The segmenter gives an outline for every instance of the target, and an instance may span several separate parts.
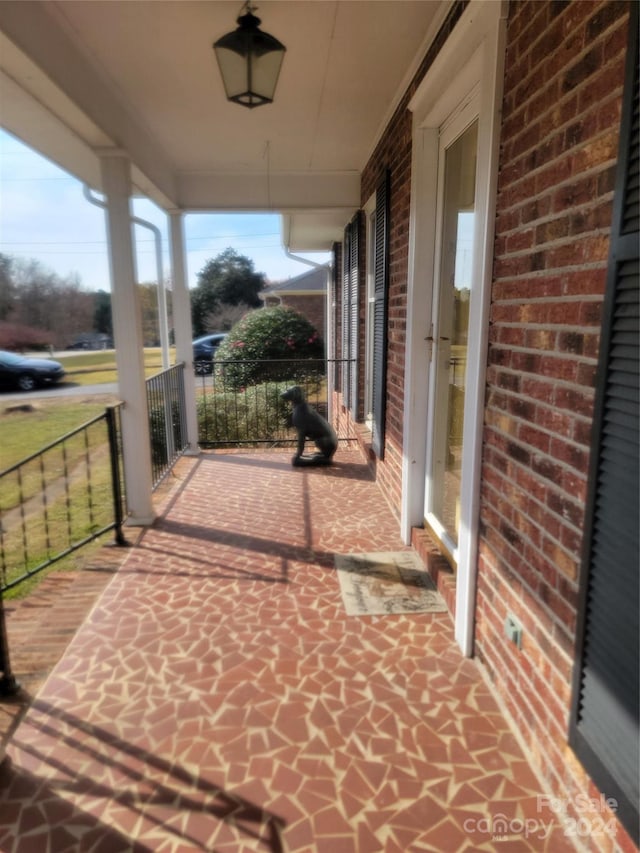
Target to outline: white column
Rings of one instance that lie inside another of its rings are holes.
[[[181,211],[169,211],[172,276],[173,288],[172,292],[175,341],[176,347],[176,361],[185,363],[185,400],[188,450],[186,455],[195,455],[199,454],[198,437],[198,429],[193,360],[191,307],[186,265],[183,215]]]
[[[107,203],[106,215],[112,290],[112,314],[120,397],[124,404],[121,415],[125,484],[129,516],[127,523],[134,525],[147,525],[153,522],[155,515],[152,503],[152,474],[150,436],[146,395],[141,315],[136,275],[131,211],[130,206],[131,187],[129,159],[122,152],[116,152],[101,155],[101,170]]]

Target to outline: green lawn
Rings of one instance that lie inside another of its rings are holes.
[[[104,411],[105,407],[117,399],[112,395],[93,395],[86,397],[49,397],[23,401],[33,406],[33,411],[7,411],[23,404],[20,400],[6,400],[0,393],[0,472],[13,465]],[[67,373],[66,382],[82,385],[91,385],[117,382],[115,351],[91,351],[65,354],[56,357],[64,366]],[[147,377],[159,372],[162,368],[161,349],[149,348],[144,350],[145,372]],[[175,358],[172,350],[170,357]]]
[[[64,552],[71,542],[78,542],[111,522],[112,503],[109,460],[105,424],[101,420],[90,428],[68,438],[62,443],[0,478],[0,506],[3,528],[1,536],[4,581],[8,581],[42,564],[53,554]],[[84,398],[45,398],[32,402],[30,411],[11,411],[14,401],[0,402],[0,472],[5,471],[100,415],[116,398],[108,395],[91,395]],[[99,546],[94,543],[53,564],[57,570],[73,569]],[[6,593],[8,598],[26,596],[44,573],[39,574]]]
[[[109,461],[104,423],[100,422],[47,454],[21,466],[19,470],[4,476],[0,482],[0,509],[5,520],[5,529],[2,535],[2,548],[7,580],[42,563],[50,554],[63,551],[69,541],[79,541],[111,520],[111,490]],[[116,395],[92,395],[70,397],[63,396],[18,400],[0,399],[0,473],[21,462],[104,412],[105,408],[117,400]],[[117,382],[115,353],[111,351],[93,351],[64,354],[55,358],[65,366],[68,382],[81,385]],[[99,546],[99,542],[90,544],[52,565],[57,570],[68,570],[82,564]],[[145,354],[145,370],[147,377],[162,370],[161,349],[146,349]],[[43,571],[6,593],[8,598],[25,596],[48,570]],[[24,507],[22,515],[16,520],[19,505]],[[90,498],[87,497],[87,476],[90,480]],[[77,484],[67,490],[63,484]]]
[[[55,359],[63,365],[67,374],[66,381],[82,385],[91,385],[103,383],[112,383],[117,381],[115,351],[111,350],[103,351],[89,351],[73,352],[68,354],[56,355]],[[145,373],[148,377],[162,370],[162,356],[160,348],[144,348]],[[175,363],[175,350],[170,349],[170,362]]]
[[[85,398],[45,398],[32,402],[33,411],[6,411],[19,403],[0,400],[0,430],[3,438],[0,444],[0,473],[103,412],[108,404],[115,401],[115,397],[108,395],[92,396]]]

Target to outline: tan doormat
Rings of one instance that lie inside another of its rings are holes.
[[[411,551],[335,555],[335,562],[346,612],[350,615],[382,615],[425,612],[445,612],[447,607],[417,554]]]

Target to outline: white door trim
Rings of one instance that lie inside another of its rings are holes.
[[[427,344],[431,320],[436,234],[436,203],[439,128],[479,84],[478,169],[476,185],[476,223],[473,265],[480,279],[472,311],[476,320],[469,334],[468,359],[467,385],[465,408],[463,469],[466,473],[464,490],[461,496],[456,603],[455,637],[464,654],[472,655],[473,647],[480,475],[485,376],[493,252],[493,243],[507,3],[490,0],[472,0],[410,102],[413,115],[413,141],[406,341],[401,529],[404,542],[410,542],[412,526],[422,526],[425,490],[426,454],[425,432],[429,393],[426,380]]]
[[[428,364],[428,384],[429,392],[426,428],[425,503],[423,515],[438,538],[457,563],[459,559],[459,546],[451,541],[449,534],[441,524],[439,518],[426,507],[434,498],[433,488],[429,482],[430,478],[426,472],[433,472],[435,431],[443,426],[442,419],[446,419],[448,412],[448,406],[441,407],[437,398],[436,381],[437,371],[444,369],[436,356],[437,340],[440,333],[438,326],[439,303],[442,295],[441,269],[442,258],[444,188],[444,161],[446,150],[478,119],[479,109],[479,100],[476,86],[464,101],[444,123],[440,129],[438,153],[438,164],[439,180],[435,205],[437,218],[435,236],[435,248],[432,296],[432,311],[433,323],[430,330],[430,337],[435,339],[430,342],[431,354]],[[474,318],[470,313],[470,326]],[[467,396],[465,388],[465,401]]]

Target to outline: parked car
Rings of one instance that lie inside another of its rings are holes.
[[[194,369],[196,374],[201,375],[211,373],[213,360],[218,347],[226,337],[226,333],[214,333],[197,338],[193,342],[193,351]]]
[[[65,376],[65,371],[61,363],[51,359],[26,357],[7,351],[0,351],[0,386],[14,388],[24,391],[33,391],[37,386],[42,386],[60,381]]]
[[[76,337],[66,348],[68,350],[101,350],[112,349],[114,345],[113,338],[104,333],[91,332],[83,334]]]

